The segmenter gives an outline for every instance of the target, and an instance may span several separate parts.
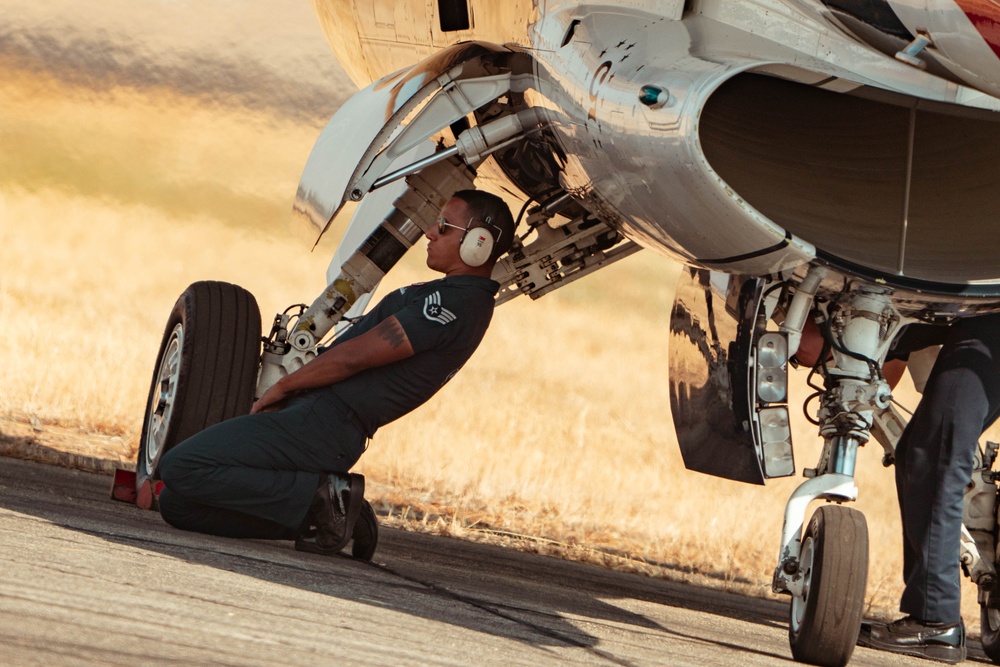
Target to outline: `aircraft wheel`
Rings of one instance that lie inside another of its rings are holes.
[[[205,281],[192,284],[179,297],[169,317],[158,355],[148,397],[138,453],[136,482],[138,490],[148,479],[158,479],[157,466],[163,454],[178,443],[213,424],[248,413],[253,401],[260,356],[261,322],[259,308],[251,293],[240,287],[224,282]]]
[[[981,641],[984,652],[995,664],[1000,664],[1000,609],[996,608],[1000,601],[995,598],[996,593],[991,593],[989,603],[981,605]]]
[[[352,556],[358,560],[371,561],[377,546],[378,538],[378,525],[376,515],[372,506],[368,501],[364,499],[362,507],[354,528],[352,550]]]
[[[849,661],[857,641],[863,614],[868,566],[868,530],[864,515],[856,510],[836,505],[824,505],[814,513],[804,535],[799,563],[804,577],[802,597],[792,597],[789,636],[793,656],[797,661],[828,667],[841,667]]]

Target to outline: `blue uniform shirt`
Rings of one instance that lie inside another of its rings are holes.
[[[402,325],[415,355],[398,362],[365,370],[328,388],[351,409],[369,437],[380,427],[411,411],[428,400],[463,366],[479,345],[490,323],[499,286],[496,281],[476,276],[453,276],[402,288],[387,295],[368,313],[335,340],[332,347],[365,333],[393,314]]]

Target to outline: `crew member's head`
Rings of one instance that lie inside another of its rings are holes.
[[[427,266],[448,275],[480,275],[489,277],[496,260],[513,246],[515,224],[509,208],[501,198],[486,192],[475,190],[463,190],[455,193],[440,211],[437,224],[425,233],[429,241]]]

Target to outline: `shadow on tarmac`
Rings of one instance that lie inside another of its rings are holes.
[[[580,647],[602,658],[627,665],[599,648],[600,640],[566,618],[584,619],[590,623],[628,626],[632,632],[672,635],[682,640],[708,643],[789,661],[785,654],[759,651],[739,644],[707,639],[681,628],[673,629],[626,608],[632,600],[680,608],[782,629],[787,625],[788,603],[740,596],[472,542],[389,529],[381,530],[379,547],[371,564],[344,557],[326,557],[296,552],[290,542],[229,539],[184,532],[170,527],[155,513],[110,500],[111,477],[9,459],[0,459],[0,506],[115,543],[305,591],[334,596],[541,647]]]

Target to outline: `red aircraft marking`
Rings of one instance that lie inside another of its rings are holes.
[[[956,4],[961,8],[996,55],[1000,59],[1000,4],[993,0],[955,0]]]

